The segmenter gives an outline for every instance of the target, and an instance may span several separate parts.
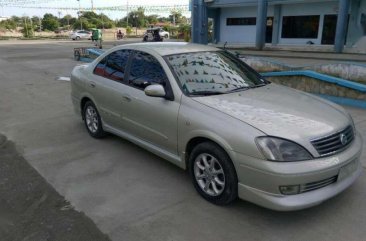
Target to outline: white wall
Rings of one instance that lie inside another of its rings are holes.
[[[226,19],[229,18],[252,17],[256,17],[257,13],[257,7],[238,7],[236,8],[221,8],[220,29],[220,42],[237,43],[254,43],[255,41],[256,29],[256,25],[242,26],[226,26]],[[273,7],[268,5],[268,16],[273,16]]]
[[[338,0],[335,1],[318,3],[287,4],[283,4],[282,7],[280,23],[279,44],[305,44],[310,40],[316,44],[321,44],[324,15],[327,14],[337,14],[338,10]],[[226,18],[247,17],[256,17],[257,13],[257,9],[256,6],[249,6],[247,7],[235,7],[221,8],[220,29],[220,42],[237,43],[248,43],[253,44],[255,43],[256,27],[255,25],[247,26],[226,26]],[[299,16],[301,15],[320,15],[318,37],[314,39],[296,39],[282,38],[282,16]],[[273,16],[273,5],[269,5],[267,16]],[[366,0],[363,1],[365,4]]]

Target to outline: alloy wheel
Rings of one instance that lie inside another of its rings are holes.
[[[225,176],[224,171],[218,160],[212,155],[206,153],[202,153],[195,158],[194,165],[194,174],[196,181],[201,189],[207,194],[211,196],[217,196],[221,194],[224,190],[225,186]]]
[[[85,112],[85,118],[87,126],[90,132],[95,133],[98,131],[98,127],[99,122],[98,119],[98,115],[94,107],[89,105],[86,109]]]

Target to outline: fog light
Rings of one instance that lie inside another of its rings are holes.
[[[285,195],[290,195],[299,194],[300,189],[300,185],[289,185],[287,186],[280,186],[279,188],[281,193]]]

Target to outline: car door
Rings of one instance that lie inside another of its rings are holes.
[[[85,39],[88,38],[88,32],[86,31],[81,31],[80,34],[81,38]]]
[[[124,129],[135,136],[148,142],[173,154],[177,154],[177,119],[180,102],[173,96],[169,81],[161,64],[156,58],[149,54],[144,52],[136,51],[132,57],[129,70],[128,81],[124,94],[124,100],[125,104],[121,105],[122,115],[124,122]],[[152,84],[162,84],[171,97],[170,100],[166,98],[151,97],[144,94],[144,88]]]
[[[88,78],[87,87],[93,98],[104,123],[115,128],[121,128],[121,123],[122,119],[121,112],[121,106],[123,103],[122,93],[126,92],[126,85],[123,83],[125,79],[126,69],[131,52],[131,50],[118,50],[111,53],[99,62],[94,69],[93,73]]]

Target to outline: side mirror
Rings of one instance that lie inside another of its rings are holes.
[[[154,85],[150,85],[145,88],[144,91],[147,96],[156,97],[165,97],[166,95],[166,94],[165,90],[163,86],[159,84],[152,84]]]

